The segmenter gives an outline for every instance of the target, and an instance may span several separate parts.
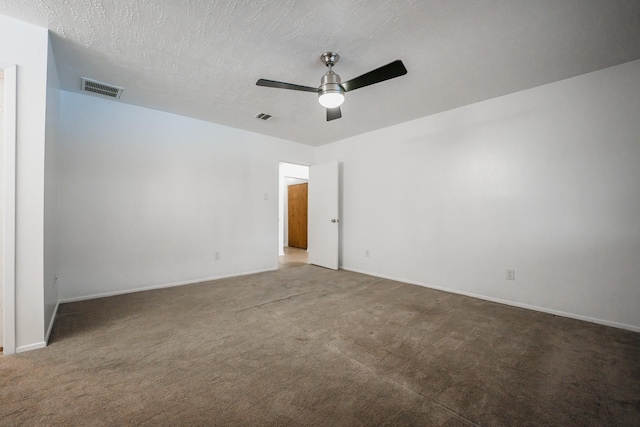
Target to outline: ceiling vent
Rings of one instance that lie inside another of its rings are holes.
[[[110,84],[101,82],[83,77],[81,77],[81,89],[84,91],[90,92],[114,98],[119,99],[124,89]]]
[[[260,113],[256,115],[255,118],[265,121],[269,120],[273,118],[273,116],[265,113]]]

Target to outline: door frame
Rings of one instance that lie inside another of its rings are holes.
[[[16,153],[17,99],[17,65],[0,63],[0,68],[4,74],[4,94],[5,124],[4,137],[1,147],[4,151],[3,169],[4,173],[4,192],[1,202],[3,207],[1,243],[2,249],[2,261],[1,290],[3,294],[2,304],[3,314],[3,355],[15,354],[15,293],[16,219]]]

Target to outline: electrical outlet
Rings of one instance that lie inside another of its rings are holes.
[[[220,252],[216,251],[214,255],[214,259],[217,260],[221,259],[220,258]]]
[[[365,252],[365,257],[369,258],[370,257],[370,253],[369,249],[366,249]]]
[[[506,272],[506,279],[509,280],[515,280],[515,269],[507,269]]]

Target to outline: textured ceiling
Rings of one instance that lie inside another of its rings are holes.
[[[119,101],[179,114],[312,145],[319,145],[398,123],[640,58],[640,0],[371,0],[279,1],[143,0],[0,0],[0,13],[49,28],[63,90],[79,92],[81,75],[126,88]],[[321,52],[335,50],[342,57],[334,70],[347,80],[399,58],[403,60],[409,72],[406,76],[347,93],[340,120],[325,122],[325,113],[314,94],[254,86],[258,77],[317,87],[326,69],[319,59]],[[253,118],[260,111],[276,116],[267,122]]]

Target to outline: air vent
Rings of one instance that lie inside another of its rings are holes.
[[[84,91],[90,92],[114,98],[119,99],[124,89],[110,84],[101,82],[83,77],[81,77],[81,89]]]
[[[256,115],[255,118],[257,118],[261,120],[265,121],[269,120],[273,118],[273,116],[265,113],[260,113]]]

